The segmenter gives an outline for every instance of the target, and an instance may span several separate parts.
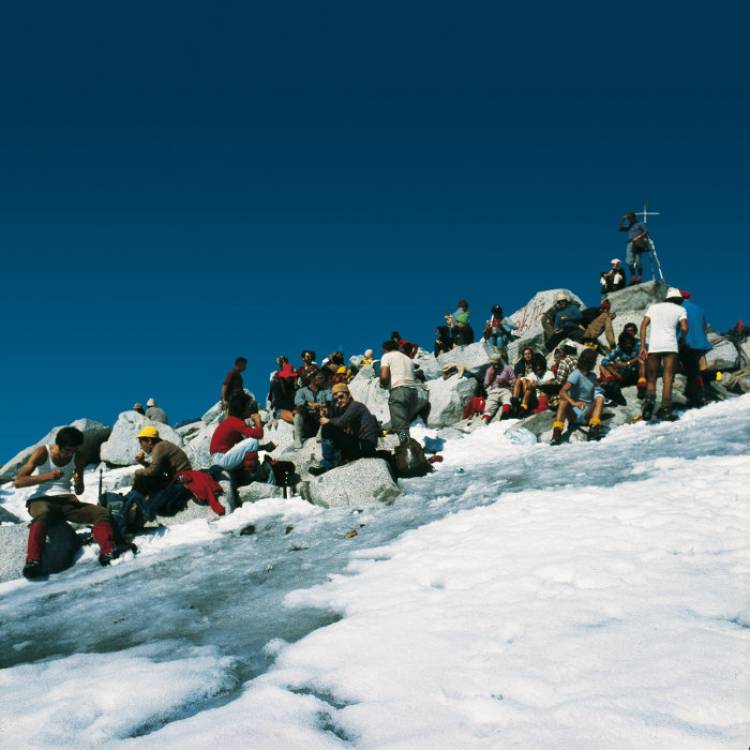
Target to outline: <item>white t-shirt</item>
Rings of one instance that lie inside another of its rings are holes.
[[[398,351],[391,351],[384,354],[381,361],[381,368],[385,366],[389,367],[390,373],[390,388],[392,389],[403,386],[416,387],[416,381],[414,375],[414,365],[412,360],[404,354]]]
[[[678,353],[677,332],[677,327],[680,321],[687,319],[687,314],[683,306],[669,302],[662,302],[651,305],[645,314],[650,319],[648,353]]]

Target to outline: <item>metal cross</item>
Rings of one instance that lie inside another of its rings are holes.
[[[637,216],[642,216],[644,225],[647,224],[647,220],[648,216],[659,216],[661,212],[649,212],[647,208],[647,201],[644,197],[643,206],[643,210],[640,212],[635,212]]]

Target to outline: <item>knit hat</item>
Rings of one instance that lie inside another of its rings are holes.
[[[502,357],[500,353],[494,352],[493,353],[489,355],[489,359],[490,363],[495,364],[502,362]]]
[[[614,258],[609,262],[613,265],[617,265],[621,264],[622,261],[618,258]]]
[[[147,400],[146,405],[147,407],[151,407],[156,406],[156,402],[154,398],[152,397]]]
[[[138,439],[144,438],[151,439],[159,439],[159,432],[157,428],[149,425],[144,425],[137,436]]]
[[[143,411],[144,407],[143,406],[140,402],[137,402],[133,404],[132,410],[137,411]]]
[[[346,383],[337,383],[333,385],[331,390],[333,395],[336,395],[340,393],[349,393],[349,389]]]
[[[556,295],[555,300],[556,302],[565,301],[569,301],[569,298],[567,294],[563,292],[561,292]]]

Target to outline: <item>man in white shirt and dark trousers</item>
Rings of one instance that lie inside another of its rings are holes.
[[[642,418],[647,421],[651,418],[655,406],[656,384],[660,362],[663,369],[662,375],[663,381],[662,400],[658,415],[661,420],[675,420],[672,411],[672,390],[675,367],[678,357],[677,327],[680,327],[683,336],[687,333],[688,327],[686,310],[682,307],[683,298],[679,289],[670,286],[664,302],[654,304],[649,307],[641,324],[640,333],[642,345],[640,356],[646,363],[647,392],[642,409]],[[646,336],[649,329],[648,344]]]
[[[410,436],[409,429],[411,421],[425,408],[420,401],[414,363],[410,358],[398,350],[397,345],[393,340],[383,342],[383,349],[385,353],[381,360],[380,367],[380,383],[381,387],[390,389],[389,402],[391,429],[398,437],[401,445],[407,444]]]

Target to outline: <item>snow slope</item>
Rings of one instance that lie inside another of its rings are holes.
[[[750,396],[689,413],[677,424],[622,426],[600,444],[515,446],[503,422],[445,444],[445,461],[434,476],[404,483],[407,492],[391,508],[321,510],[297,500],[266,500],[213,522],[195,521],[146,539],[143,555],[107,570],[97,569],[92,550],[73,569],[39,585],[20,581],[0,585],[0,699],[3,705],[0,747],[266,748],[594,748],[736,748],[748,745],[750,718],[748,579]]]

